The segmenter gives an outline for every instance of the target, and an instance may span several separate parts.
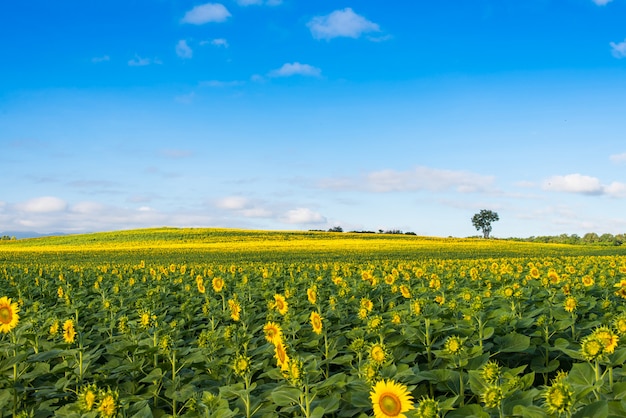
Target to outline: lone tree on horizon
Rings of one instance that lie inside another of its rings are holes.
[[[484,239],[488,239],[490,233],[492,229],[491,223],[500,219],[497,213],[490,210],[483,209],[472,217],[472,223],[477,230],[482,230]]]

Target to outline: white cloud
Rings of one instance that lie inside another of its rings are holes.
[[[618,182],[613,182],[607,185],[601,183],[599,179],[594,177],[577,174],[571,174],[563,176],[554,176],[544,181],[543,186],[543,190],[560,192],[575,193],[589,195],[606,195],[612,197],[619,198],[626,197],[626,183]]]
[[[544,181],[543,186],[543,190],[562,192],[577,193],[593,195],[603,194],[603,186],[598,178],[577,174],[570,174],[563,176],[554,176]]]
[[[200,86],[209,87],[219,88],[230,87],[240,86],[244,84],[244,83],[245,82],[236,80],[230,81],[208,80],[210,81],[204,81],[200,82]]]
[[[282,0],[268,0],[264,2],[263,0],[237,0],[238,5],[243,6],[257,5],[261,5],[265,4],[269,6],[276,6],[282,4]]]
[[[350,178],[324,179],[317,185],[322,188],[341,190],[356,190],[376,192],[393,192],[426,190],[440,192],[452,189],[464,193],[489,191],[495,179],[491,176],[486,176],[464,171],[443,170],[420,166],[410,170],[398,171],[389,169],[368,173],[357,179]]]
[[[612,49],[612,55],[616,58],[620,59],[626,57],[626,38],[624,41],[619,43],[611,42],[610,41],[610,45]]]
[[[70,207],[70,211],[75,213],[82,214],[94,214],[102,212],[104,210],[104,206],[98,202],[86,201],[82,201],[84,202],[79,202]]]
[[[103,55],[105,56],[97,57],[93,57],[91,61],[94,63],[97,63],[110,61],[110,57],[107,55]]]
[[[204,24],[210,22],[222,22],[228,19],[231,15],[224,5],[217,3],[207,3],[195,7],[187,12],[181,21],[182,23],[186,23],[198,25]]]
[[[202,45],[209,44],[213,45],[214,46],[228,48],[229,44],[227,40],[223,38],[215,38],[217,39],[213,39],[210,41],[205,41],[201,42]]]
[[[287,211],[284,217],[282,218],[283,222],[291,224],[315,224],[326,223],[326,218],[322,216],[322,215],[307,208],[299,208]]]
[[[179,40],[177,44],[175,49],[176,53],[179,57],[184,59],[188,59],[192,58],[193,54],[193,51],[188,44],[186,40]]]
[[[233,210],[237,210],[244,209],[249,207],[250,203],[249,199],[241,196],[229,196],[216,200],[216,206],[223,209]]]
[[[59,198],[51,196],[44,196],[31,199],[27,201],[17,205],[19,209],[25,212],[32,213],[43,213],[58,212],[63,211],[67,208],[67,203],[63,200]]]
[[[345,37],[356,38],[360,37],[363,33],[376,32],[380,31],[379,25],[368,20],[364,17],[357,14],[350,8],[344,8],[346,9],[334,11],[328,15],[322,16],[317,16],[307,23],[312,35],[316,39],[324,39],[329,40],[336,37]]]
[[[611,2],[613,0],[592,0],[596,5],[603,6]]]
[[[153,64],[163,64],[161,63],[163,62],[156,58],[155,59],[145,58],[140,57],[139,55],[135,55],[134,59],[128,61],[128,65],[131,66],[147,66]]]
[[[612,155],[609,157],[612,162],[617,163],[622,163],[626,162],[626,153],[622,153],[620,154],[616,154]]]
[[[298,62],[292,63],[285,63],[281,68],[271,71],[268,75],[271,77],[287,77],[295,75],[299,75],[317,77],[321,76],[321,71],[319,68],[306,64],[302,64]]]

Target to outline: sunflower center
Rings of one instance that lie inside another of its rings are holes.
[[[12,320],[12,312],[10,308],[8,307],[1,307],[0,310],[0,322],[4,324],[9,324]]]
[[[380,397],[379,401],[379,405],[381,409],[386,415],[391,416],[397,416],[401,413],[401,409],[402,405],[400,400],[398,396],[392,393],[383,393]]]

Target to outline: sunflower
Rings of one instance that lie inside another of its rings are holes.
[[[440,413],[441,409],[439,405],[439,402],[432,398],[428,397],[423,397],[420,401],[417,408],[416,407],[417,416],[421,418],[438,418]]]
[[[369,356],[371,360],[375,363],[379,365],[383,363],[387,358],[387,352],[384,344],[380,343],[376,343],[371,346],[369,352]]]
[[[572,313],[576,308],[577,306],[577,302],[575,298],[571,296],[570,296],[565,299],[564,306],[565,311]]]
[[[284,296],[283,296],[279,294],[275,294],[274,297],[274,301],[273,306],[281,315],[285,315],[287,313],[288,309],[288,304]]]
[[[116,413],[117,405],[117,393],[110,390],[110,389],[105,392],[101,394],[101,400],[98,406],[98,410],[100,414],[100,417],[107,418],[114,417]]]
[[[236,300],[230,299],[229,298],[228,303],[231,313],[231,318],[235,321],[239,321],[240,319],[241,308],[240,304]]]
[[[573,393],[569,385],[564,382],[557,382],[546,389],[543,395],[545,401],[544,406],[547,411],[551,414],[561,414],[567,411],[570,411],[574,402]]]
[[[495,361],[489,361],[480,369],[480,376],[487,382],[491,384],[496,384],[500,377],[502,370],[501,366]]]
[[[0,332],[5,333],[9,332],[16,327],[19,321],[19,317],[18,313],[20,309],[19,308],[17,303],[12,303],[10,298],[4,297],[0,298]]]
[[[78,395],[78,403],[79,409],[83,412],[90,412],[94,407],[97,400],[97,388],[95,384],[91,384],[83,388],[82,388]]]
[[[609,354],[613,353],[618,344],[619,338],[613,331],[606,326],[602,326],[593,331],[593,335],[599,339],[602,343],[604,352],[609,353]]]
[[[409,288],[405,285],[401,285],[400,287],[400,291],[403,297],[407,299],[411,298],[411,294]]]
[[[286,349],[282,341],[279,341],[275,346],[275,356],[277,360],[277,366],[281,368],[281,370],[288,370],[289,364],[289,357],[286,351]]]
[[[322,319],[323,319],[318,312],[314,311],[313,311],[310,316],[310,320],[312,328],[313,328],[313,332],[319,335],[322,331]]]
[[[212,280],[212,286],[214,290],[216,293],[220,293],[222,290],[224,286],[224,281],[222,278],[218,277],[214,277]]]
[[[206,290],[206,289],[203,282],[202,278],[198,279],[200,280],[196,280],[197,288],[199,293],[204,294]]]
[[[481,399],[484,404],[486,408],[498,408],[503,398],[503,392],[501,387],[496,385],[488,385],[485,389],[481,395]]]
[[[622,314],[613,321],[613,325],[616,330],[617,330],[618,334],[622,336],[626,334],[626,315]]]
[[[315,286],[311,288],[308,288],[307,291],[307,296],[308,300],[311,304],[315,304],[317,299],[317,291]]]
[[[73,320],[69,319],[64,322],[63,327],[63,338],[65,342],[69,344],[74,342],[75,341],[76,331],[75,329]]]
[[[381,380],[375,385],[370,393],[370,398],[372,403],[375,418],[391,418],[395,417],[402,418],[406,418],[405,412],[414,409],[411,395],[406,386],[391,380]]]
[[[360,307],[370,313],[373,308],[373,303],[370,299],[366,298],[362,298],[360,302]]]
[[[263,328],[265,335],[266,340],[271,344],[276,345],[282,341],[282,331],[281,326],[273,322],[268,322]]]
[[[444,346],[445,351],[453,355],[459,355],[464,348],[463,346],[465,339],[455,335],[451,336],[445,341]]]
[[[586,287],[588,287],[592,286],[595,282],[593,278],[591,276],[587,275],[585,276],[583,276],[581,280],[583,285]]]
[[[49,329],[49,333],[51,336],[55,336],[58,332],[59,328],[59,324],[58,320],[56,320],[50,325]]]
[[[233,363],[233,369],[236,375],[243,376],[249,371],[250,367],[250,358],[244,355],[240,354],[238,355],[237,355]]]
[[[597,359],[603,355],[604,349],[604,344],[602,340],[598,337],[592,334],[583,339],[581,345],[581,354],[586,360],[591,361]]]

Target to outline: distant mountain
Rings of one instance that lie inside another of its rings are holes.
[[[32,231],[5,231],[0,233],[0,237],[4,236],[15,237],[18,239],[33,238],[43,237],[50,236],[62,236],[67,234],[59,232],[45,233],[40,233]]]

